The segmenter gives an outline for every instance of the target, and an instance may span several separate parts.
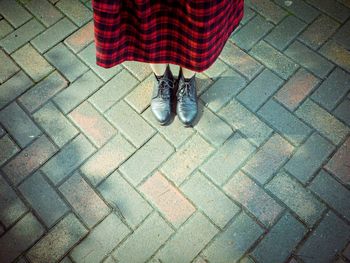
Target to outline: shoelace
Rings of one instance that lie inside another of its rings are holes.
[[[184,81],[179,90],[179,99],[183,99],[186,96],[191,98],[191,86],[192,86],[189,80],[188,82]]]
[[[172,89],[173,83],[173,81],[167,78],[163,78],[159,80],[159,92],[158,94],[162,97],[160,98],[166,99],[170,98],[169,90]],[[172,85],[169,84],[170,81]]]

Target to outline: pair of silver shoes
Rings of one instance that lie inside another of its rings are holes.
[[[173,106],[176,100],[176,113],[180,121],[186,126],[191,126],[197,115],[198,107],[195,75],[189,79],[185,79],[182,73],[182,69],[180,66],[180,73],[177,82],[174,77],[168,64],[163,76],[157,77],[154,72],[155,82],[153,89],[151,101],[151,109],[156,119],[161,125],[165,125],[169,123],[171,119]]]

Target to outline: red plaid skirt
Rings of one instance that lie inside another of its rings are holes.
[[[100,67],[109,68],[125,61],[137,61],[151,63],[171,63],[198,72],[202,72],[211,66],[220,54],[227,40],[242,19],[244,10],[243,0],[124,0],[92,0],[96,52],[96,62]]]

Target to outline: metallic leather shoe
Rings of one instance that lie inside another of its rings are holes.
[[[163,125],[167,124],[171,118],[171,112],[172,104],[171,106],[174,90],[174,78],[169,66],[168,64],[164,74],[158,79],[154,72],[153,74],[155,78],[155,81],[152,94],[151,103],[151,109],[155,117],[160,124]]]
[[[177,99],[176,112],[180,121],[186,126],[190,126],[196,117],[197,116],[198,108],[197,104],[198,104],[197,100],[196,83],[195,75],[190,79],[186,81],[182,73],[182,69],[180,69],[179,79],[178,84],[178,89],[176,93]]]

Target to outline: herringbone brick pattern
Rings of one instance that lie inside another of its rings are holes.
[[[220,263],[295,263],[350,262],[350,0],[245,0],[245,17],[211,68],[197,75],[200,115],[193,128],[184,128],[176,118],[169,126],[158,126],[149,108],[153,79],[150,67],[145,63],[129,61],[108,70],[99,68],[95,62],[91,0],[0,0],[0,262],[66,262],[85,262]],[[171,65],[174,75],[178,74],[179,66]]]

